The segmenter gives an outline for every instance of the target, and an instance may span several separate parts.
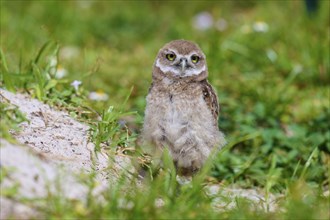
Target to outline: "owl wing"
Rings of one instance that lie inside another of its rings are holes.
[[[219,106],[217,96],[214,90],[207,80],[202,80],[204,81],[201,81],[203,96],[204,99],[212,114],[217,125],[218,120],[219,110]]]

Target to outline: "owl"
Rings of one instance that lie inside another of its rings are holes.
[[[218,124],[219,107],[216,94],[214,90],[207,80],[208,72],[205,55],[195,43],[184,40],[175,40],[168,43],[160,49],[154,63],[152,75],[152,83],[147,96],[144,123],[142,133],[143,144],[150,146],[153,152],[162,152],[166,147],[171,155],[178,173],[181,176],[191,176],[197,172],[203,165],[215,148],[221,148],[226,142],[223,133],[219,131]]]

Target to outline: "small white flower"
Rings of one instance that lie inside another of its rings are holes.
[[[58,61],[56,56],[50,56],[48,57],[49,73],[52,75],[54,75],[56,71]]]
[[[129,210],[133,208],[134,207],[134,203],[131,201],[125,200],[127,199],[120,198],[118,201],[118,207],[122,209],[126,209]]]
[[[277,53],[272,49],[268,49],[266,52],[267,56],[271,62],[275,62],[277,59]]]
[[[254,31],[257,32],[267,32],[269,28],[268,24],[262,21],[256,21],[258,22],[254,22],[253,26],[252,26]]]
[[[294,74],[300,74],[303,70],[303,66],[300,64],[295,64],[292,71]]]
[[[75,80],[70,84],[70,85],[74,87],[76,91],[77,91],[79,87],[82,83],[81,81]]]
[[[58,67],[55,74],[55,78],[57,79],[61,79],[67,75],[67,70],[62,67]]]
[[[92,6],[94,2],[93,1],[79,0],[77,2],[77,4],[78,6],[83,9],[88,9]]]
[[[58,61],[56,56],[51,56],[47,59],[49,60],[49,64],[50,68],[55,68],[57,65],[57,61]]]
[[[164,200],[160,198],[156,198],[155,201],[155,206],[158,208],[160,208],[164,206],[165,204]]]
[[[62,48],[61,47],[59,54],[60,58],[62,59],[66,59],[66,60],[77,57],[78,55],[79,57],[80,49],[78,47],[72,46],[67,46]]]
[[[216,21],[215,26],[215,28],[219,31],[223,31],[227,29],[228,25],[228,23],[225,19],[221,18],[220,19]]]
[[[211,28],[213,24],[213,19],[212,15],[208,12],[202,12],[193,17],[193,26],[198,30],[204,31]]]
[[[95,92],[90,92],[88,98],[91,100],[100,101],[104,101],[108,100],[109,97],[108,94],[107,94],[102,91],[97,91]]]

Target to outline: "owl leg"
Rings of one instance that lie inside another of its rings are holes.
[[[203,141],[195,135],[197,134],[189,133],[188,132],[183,135],[174,143],[173,148],[173,158],[179,174],[185,176],[189,176],[195,174],[202,166],[207,157],[205,157],[204,153],[200,152],[203,148]]]

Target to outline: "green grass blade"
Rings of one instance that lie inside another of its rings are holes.
[[[302,179],[305,177],[307,170],[310,166],[312,162],[312,160],[314,157],[315,156],[318,154],[318,147],[315,147],[314,150],[313,150],[305,164],[299,179],[301,180]]]
[[[13,83],[11,75],[9,72],[9,71],[5,55],[4,54],[2,48],[0,48],[0,53],[1,67],[1,73],[2,77],[0,77],[1,80],[2,78],[5,87],[10,91],[15,91],[14,83]],[[2,70],[3,68],[3,72]]]

